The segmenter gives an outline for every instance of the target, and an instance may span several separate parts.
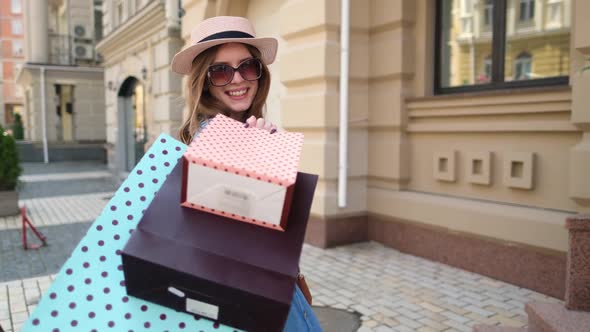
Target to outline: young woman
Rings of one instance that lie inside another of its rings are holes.
[[[222,16],[205,20],[191,32],[191,45],[175,55],[172,62],[172,70],[181,74],[188,75],[187,84],[187,102],[189,110],[188,117],[179,130],[179,138],[183,143],[189,144],[216,114],[220,113],[242,122],[247,127],[254,127],[266,129],[272,133],[277,130],[275,126],[263,118],[263,110],[270,87],[270,73],[267,66],[275,60],[278,42],[273,38],[256,38],[252,25],[246,18]],[[297,285],[284,331],[292,332],[321,331],[318,321],[300,289]]]

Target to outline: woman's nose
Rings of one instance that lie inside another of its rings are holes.
[[[244,81],[244,80],[239,71],[240,70],[235,70],[231,83],[240,83]]]

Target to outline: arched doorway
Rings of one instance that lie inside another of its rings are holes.
[[[144,154],[144,147],[147,140],[147,135],[145,119],[145,98],[143,85],[135,77],[128,77],[122,84],[118,94],[117,129],[118,127],[117,147],[118,167],[123,172],[127,172],[131,171]]]

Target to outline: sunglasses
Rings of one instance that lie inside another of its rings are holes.
[[[236,71],[238,71],[243,79],[249,81],[257,81],[262,75],[262,65],[259,59],[253,58],[244,61],[235,68],[226,64],[216,64],[209,66],[207,74],[210,82],[213,86],[219,87],[227,85],[232,81]]]

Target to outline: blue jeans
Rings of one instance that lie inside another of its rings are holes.
[[[296,286],[291,306],[283,332],[321,332],[322,330],[318,320],[313,311],[311,306],[307,302],[303,294],[297,285]]]

